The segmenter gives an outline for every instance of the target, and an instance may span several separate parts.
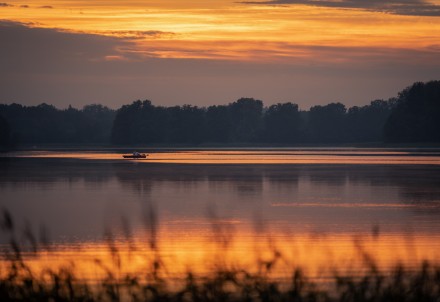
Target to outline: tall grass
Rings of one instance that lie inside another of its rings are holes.
[[[150,255],[141,273],[128,273],[123,270],[125,262],[111,232],[107,232],[105,236],[108,250],[113,263],[110,267],[99,259],[95,260],[96,265],[100,267],[104,274],[97,280],[90,281],[80,278],[73,265],[67,265],[56,269],[48,267],[37,273],[28,265],[28,260],[38,256],[40,252],[51,248],[45,237],[37,239],[29,227],[18,228],[7,210],[2,213],[1,228],[9,240],[8,246],[3,249],[3,265],[0,272],[0,301],[180,301],[184,302],[215,301],[314,301],[318,302],[349,301],[364,302],[371,301],[440,301],[440,267],[424,261],[419,268],[410,270],[401,265],[397,265],[390,271],[382,271],[367,253],[363,254],[365,266],[362,275],[354,275],[344,274],[334,271],[331,278],[321,283],[307,276],[300,267],[291,267],[289,278],[281,280],[272,277],[271,273],[277,265],[283,265],[283,254],[274,248],[270,258],[256,264],[260,268],[255,272],[223,263],[206,275],[198,275],[189,270],[186,275],[177,281],[172,278],[164,264],[157,242],[157,218],[152,208],[146,215],[146,227],[150,230],[149,239]],[[123,224],[123,232],[127,239],[126,243],[130,251],[137,251],[136,244],[130,240],[130,229],[125,220]],[[222,244],[227,244],[225,232],[215,223],[213,229]]]

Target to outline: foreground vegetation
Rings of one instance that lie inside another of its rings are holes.
[[[298,105],[290,102],[264,107],[262,101],[244,97],[227,105],[210,106],[206,108],[188,105],[168,107],[156,106],[149,101],[136,101],[129,105],[125,105],[116,111],[100,105],[89,105],[80,110],[71,107],[61,110],[45,103],[31,108],[16,104],[0,105],[0,147],[23,144],[106,144],[125,145],[148,144],[179,145],[218,144],[281,144],[285,145],[300,144],[326,144],[384,142],[403,143],[440,142],[440,80],[426,83],[416,83],[400,92],[397,97],[386,100],[374,100],[368,105],[348,108],[340,103],[333,103],[323,106],[313,106],[307,111],[299,110]]]
[[[148,263],[141,274],[122,273],[123,262],[111,236],[107,236],[108,248],[113,264],[111,268],[98,259],[94,260],[104,273],[102,278],[90,281],[80,278],[73,266],[56,268],[48,267],[37,274],[27,263],[28,259],[38,256],[39,250],[49,249],[51,245],[44,241],[39,242],[27,227],[23,232],[19,231],[8,212],[4,211],[1,224],[4,234],[10,238],[9,246],[3,252],[0,276],[0,301],[188,301],[314,301],[319,302],[354,301],[358,302],[369,301],[440,301],[440,267],[425,262],[417,269],[407,269],[399,264],[391,271],[381,271],[367,254],[363,255],[366,270],[362,273],[350,274],[342,274],[335,269],[331,277],[322,279],[310,278],[302,272],[301,268],[292,268],[290,278],[276,279],[272,274],[275,267],[284,264],[282,254],[274,250],[271,258],[258,263],[258,272],[252,272],[225,264],[218,264],[216,269],[207,275],[197,275],[189,271],[187,275],[177,280],[170,277],[169,268],[164,267],[156,242],[154,222],[151,226],[151,234],[149,244],[151,254]],[[23,246],[18,243],[17,236],[24,239]]]

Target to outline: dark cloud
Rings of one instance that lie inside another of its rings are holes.
[[[130,30],[122,31],[124,30],[119,30],[117,31],[106,31],[106,33],[109,33],[114,35],[121,36],[128,38],[132,38],[139,39],[149,37],[157,38],[167,36],[172,36],[176,34],[172,32],[167,32],[154,30],[144,31]]]
[[[15,69],[20,68],[32,69],[37,70],[40,63],[51,67],[51,62],[72,62],[84,60],[88,61],[93,60],[99,60],[111,55],[120,55],[115,48],[123,46],[127,46],[131,43],[127,40],[89,34],[77,34],[65,32],[55,29],[35,28],[31,28],[32,24],[25,24],[16,22],[0,20],[0,39],[2,43],[0,50],[0,62],[4,61],[2,65],[6,68],[10,66]]]
[[[53,9],[53,6],[46,5],[44,6],[40,6],[37,8],[49,9]]]
[[[353,0],[270,0],[268,1],[245,1],[240,3],[253,4],[278,5],[300,4],[313,6],[332,7],[337,8],[360,9],[369,10],[401,15],[432,16],[440,16],[440,6],[421,0]]]
[[[0,3],[0,7],[14,7],[17,6],[12,4],[6,3]],[[23,8],[29,8],[29,5],[21,5],[18,7]]]

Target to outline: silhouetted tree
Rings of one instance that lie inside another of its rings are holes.
[[[204,110],[194,106],[187,105],[183,106],[165,107],[156,107],[148,100],[142,101],[136,101],[129,105],[122,106],[117,112],[112,131],[112,142],[116,144],[132,144],[169,143],[197,143],[203,141],[204,127]]]
[[[189,105],[168,107],[155,106],[148,100],[142,101],[138,100],[115,111],[101,105],[95,104],[85,106],[81,109],[76,109],[70,106],[62,111],[48,104],[27,107],[17,104],[5,105],[0,103],[0,113],[9,124],[9,139],[23,144],[60,143],[67,144],[106,143],[110,141],[114,144],[151,144],[158,143],[175,144],[197,144],[207,142],[230,143],[275,143],[279,144],[308,143],[378,142],[383,140],[383,132],[388,141],[399,142],[440,142],[440,80],[426,83],[416,83],[401,92],[397,99],[383,100],[376,100],[365,106],[355,106],[348,109],[341,103],[333,103],[323,106],[314,106],[308,111],[298,111],[298,105],[291,103],[279,103],[271,106],[264,110],[262,101],[249,98],[242,98],[230,104],[203,108]]]
[[[11,144],[11,132],[9,124],[6,119],[2,116],[0,114],[0,148],[6,148],[10,146]]]
[[[86,138],[85,142],[92,143],[108,143],[110,140],[111,131],[113,123],[115,116],[115,111],[109,108],[99,104],[92,104],[84,106],[81,112],[80,112],[85,122],[80,129],[80,136]]]
[[[375,100],[368,105],[360,107],[356,106],[349,108],[347,115],[347,123],[346,127],[347,135],[347,141],[352,142],[378,142],[383,141],[383,128],[391,112],[393,104],[393,100],[386,101],[380,100]]]
[[[279,103],[275,105],[270,106],[266,111],[264,116],[265,132],[265,140],[269,142],[280,143],[291,143],[299,141],[300,119],[300,115],[298,109],[298,105],[289,102],[284,104]]]
[[[154,107],[150,101],[137,101],[129,105],[122,106],[117,112],[112,131],[112,142],[116,144],[130,144],[163,142],[168,143],[195,144],[208,141],[215,142],[256,142],[261,135],[262,125],[262,102],[254,99],[241,99],[226,106],[212,106],[207,109],[189,105],[168,107]]]
[[[196,106],[185,105],[183,106],[177,106],[171,107],[167,109],[168,113],[168,123],[169,135],[167,141],[174,143],[201,143],[204,139],[204,111]]]
[[[231,128],[229,141],[234,142],[255,142],[260,138],[263,127],[263,117],[262,115],[263,105],[262,101],[251,98],[242,98],[228,105],[230,114]]]
[[[400,92],[394,109],[392,111],[386,123],[384,128],[386,140],[392,142],[440,142],[440,81],[432,81],[425,83],[416,83]]]
[[[153,119],[148,117],[154,116],[154,107],[149,100],[142,101],[138,100],[131,104],[122,106],[117,112],[115,118],[112,129],[111,139],[112,143],[117,144],[147,143],[155,133],[151,122]]]
[[[229,138],[231,134],[231,121],[230,112],[227,106],[209,106],[206,112],[206,140],[209,142],[220,142],[224,143],[228,142]]]
[[[340,103],[331,103],[324,106],[317,106],[311,107],[308,117],[308,124],[310,139],[311,141],[319,143],[337,143],[346,141],[346,133],[345,129],[346,121],[346,106]]]
[[[81,110],[76,109],[70,106],[68,109],[60,110],[52,106],[43,103],[37,106],[30,106],[28,107],[16,104],[6,105],[0,105],[0,113],[9,121],[13,140],[18,143],[27,144],[54,143],[74,144],[91,143],[108,143],[111,127],[114,117],[114,111],[100,105],[90,105]]]

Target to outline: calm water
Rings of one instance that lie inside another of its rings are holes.
[[[274,249],[281,251],[289,265],[301,265],[313,274],[325,267],[335,265],[353,268],[359,265],[361,251],[369,252],[384,269],[400,261],[409,266],[416,266],[424,259],[438,262],[440,258],[440,154],[437,150],[386,150],[338,149],[312,150],[167,151],[151,153],[147,160],[123,160],[119,153],[101,152],[22,152],[5,155],[0,159],[0,206],[10,211],[18,225],[17,234],[28,225],[38,237],[44,228],[51,243],[51,249],[40,257],[29,259],[36,267],[60,265],[66,261],[74,261],[80,271],[92,278],[98,273],[90,264],[95,257],[110,257],[103,235],[111,233],[121,251],[129,253],[129,241],[147,254],[150,241],[155,241],[172,273],[182,273],[190,266],[192,270],[209,271],[209,264],[220,260],[249,267],[259,259],[269,256]],[[142,260],[135,260],[124,266],[128,270],[134,270]],[[4,245],[9,237],[4,235],[1,239]]]

